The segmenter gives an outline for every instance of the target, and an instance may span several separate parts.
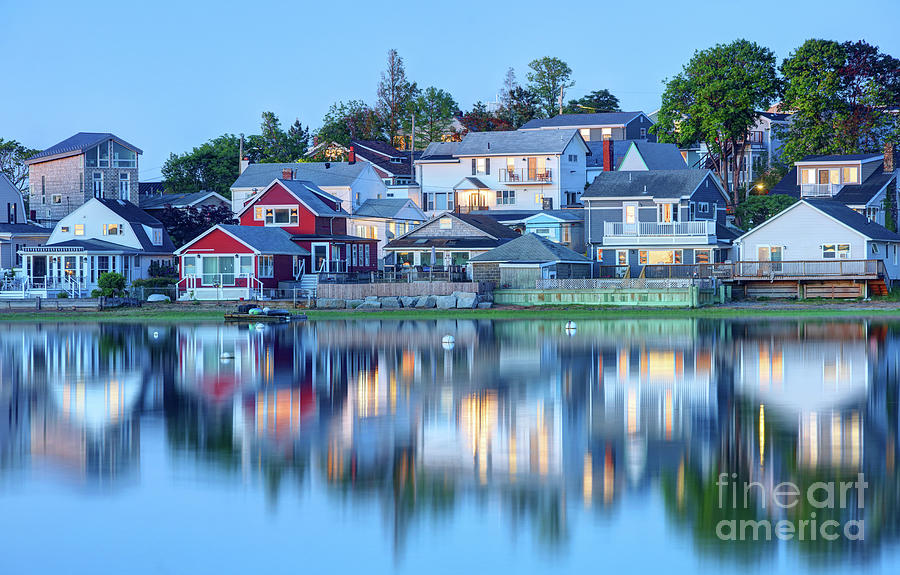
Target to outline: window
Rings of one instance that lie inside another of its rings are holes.
[[[83,236],[85,232],[84,225],[82,224],[75,224],[74,227],[74,235],[79,236]]]
[[[93,148],[92,148],[85,152],[85,166],[91,168],[109,168],[109,155],[108,142],[105,142]]]
[[[444,230],[448,230],[452,229],[452,218],[449,217],[445,217],[440,219],[439,225],[440,229]]]
[[[536,228],[534,231],[535,234],[543,236],[550,236],[551,234],[551,229],[549,228]]]
[[[61,232],[64,233],[68,233],[70,229],[69,226],[61,226]]]
[[[377,239],[377,230],[376,226],[372,225],[356,225],[356,235],[360,237],[371,239]]]
[[[102,198],[103,177],[101,172],[93,172],[92,177],[92,190],[94,198]]]
[[[259,266],[258,275],[262,278],[270,278],[274,277],[274,255],[260,255],[258,258],[258,268]]]
[[[183,265],[182,274],[183,277],[193,276],[197,274],[196,260],[196,256],[184,256],[182,259],[182,267]]]
[[[239,274],[243,276],[247,276],[252,275],[253,270],[252,267],[252,256],[240,256],[239,261]]]
[[[473,175],[482,175],[480,174],[489,175],[490,173],[490,158],[478,158],[473,160]]]
[[[130,179],[129,174],[125,173],[119,173],[119,199],[124,200],[128,200],[130,195]]]
[[[55,194],[51,196],[52,202],[54,204],[61,204],[62,199],[62,195],[60,194]]]
[[[636,214],[637,206],[632,204],[624,205],[624,223],[629,224],[636,224]]]
[[[117,142],[113,141],[112,143],[113,155],[113,167],[122,168],[132,168],[136,167],[136,153]]]
[[[683,262],[682,254],[683,254],[682,250],[674,250],[673,254],[674,264],[682,264]]]
[[[822,247],[822,255],[823,259],[849,259],[850,252],[850,248],[849,244],[824,244]],[[873,253],[877,253],[874,248],[876,244],[873,244]]]
[[[677,211],[675,208],[675,204],[669,203],[663,203],[658,205],[658,222],[663,223],[672,223],[673,221],[677,221]]]
[[[364,253],[365,251],[363,266],[367,266],[370,265],[370,244],[366,243],[364,247]]]
[[[876,243],[872,243],[871,245],[873,254],[877,254],[878,252],[878,246]]]
[[[845,183],[856,184],[859,180],[859,171],[857,167],[843,167],[842,170],[842,182]]]
[[[646,139],[647,135],[647,129],[645,128],[641,128],[640,131],[640,139]]]
[[[451,265],[456,266],[466,266],[469,258],[469,252],[451,252]]]
[[[543,193],[539,192],[535,194],[535,204],[540,205],[542,205],[543,201]]]
[[[299,220],[299,212],[297,207],[283,207],[279,208],[271,207],[267,207],[264,211],[265,226],[277,226],[297,224]]]
[[[569,243],[570,241],[570,225],[563,225],[561,226],[562,236],[562,242],[565,243]]]
[[[602,128],[601,130],[601,134],[602,140],[608,140],[612,139],[612,128]]]
[[[499,190],[496,192],[497,196],[497,205],[510,205],[515,204],[515,190]]]
[[[628,250],[616,250],[616,265],[620,266],[624,266],[628,265]]]
[[[569,154],[568,157],[568,161],[574,163],[578,161],[578,157],[577,154]]]
[[[642,251],[639,251],[639,264],[642,265],[647,265],[648,261],[648,252],[644,250],[640,250]]]
[[[356,244],[352,244],[351,249],[351,261],[354,265],[358,266],[358,245]]]
[[[46,204],[46,191],[45,180],[45,176],[41,175],[41,192],[42,198],[41,200],[42,204]]]
[[[401,266],[406,265],[413,265],[413,254],[410,252],[397,252],[396,257],[397,265]]]
[[[709,203],[707,202],[699,202],[698,205],[698,210],[702,212],[709,212]]]
[[[110,270],[110,256],[97,256],[97,271],[98,277],[104,273],[108,273]]]
[[[584,141],[590,141],[590,129],[588,128],[583,128],[579,130],[579,132]]]
[[[151,243],[154,245],[159,246],[163,244],[163,228],[152,228],[151,239]]]
[[[103,235],[119,235],[122,233],[120,224],[103,224]]]
[[[256,206],[254,210],[254,220],[259,221],[264,221],[264,208],[261,206]]]
[[[695,264],[706,264],[710,263],[710,250],[695,250]]]

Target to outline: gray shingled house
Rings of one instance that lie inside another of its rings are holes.
[[[535,234],[528,233],[474,258],[470,262],[474,281],[493,282],[496,287],[505,288],[535,288],[537,279],[589,278],[591,274],[591,260],[562,245]]]

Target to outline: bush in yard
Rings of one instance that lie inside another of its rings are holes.
[[[126,281],[124,275],[114,272],[107,272],[100,275],[97,282],[98,288],[92,291],[92,297],[109,297],[120,296],[124,294],[125,284]]]
[[[59,292],[56,297],[59,299],[67,299],[69,296],[70,295],[66,292]]]
[[[153,277],[145,279],[140,279],[134,280],[131,284],[133,288],[162,288],[171,286],[176,284],[179,278],[175,277],[170,277]]]
[[[170,263],[162,263],[155,261],[150,264],[148,268],[148,272],[151,278],[169,278],[178,274],[174,265]],[[158,286],[144,286],[147,287],[160,287]]]

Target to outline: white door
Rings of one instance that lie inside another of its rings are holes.
[[[623,225],[624,233],[629,234],[636,234],[638,230],[638,204],[634,202],[623,203]]]

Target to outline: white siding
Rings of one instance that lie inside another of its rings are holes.
[[[128,222],[110,210],[100,202],[93,199],[78,208],[59,222],[54,228],[47,242],[50,245],[69,240],[79,240],[96,239],[140,250],[142,249],[140,242]],[[103,235],[103,224],[115,224],[123,227],[124,233],[113,236]],[[79,224],[84,225],[84,235],[75,236],[75,226]],[[69,227],[67,232],[61,231],[65,227]]]

